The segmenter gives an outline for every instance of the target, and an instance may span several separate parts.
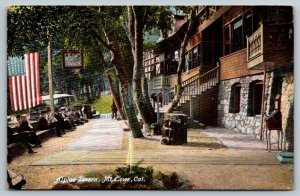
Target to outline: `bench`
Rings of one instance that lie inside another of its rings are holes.
[[[26,153],[26,147],[24,143],[19,140],[21,140],[20,135],[19,133],[14,133],[13,136],[15,142],[12,143],[7,145],[7,151],[9,156],[14,157],[15,157],[24,153],[25,151]],[[42,130],[38,130],[37,129],[36,134],[40,140],[43,140],[52,136],[55,135],[55,130],[53,127],[52,129]]]
[[[43,140],[44,139],[52,136],[55,135],[55,128],[51,128],[53,129],[42,130],[38,130],[37,129],[36,134],[40,140]]]
[[[14,143],[12,143],[8,145],[7,144],[8,155],[12,157],[15,157],[24,153],[25,151],[26,153],[26,145],[25,147],[24,143],[18,142]]]

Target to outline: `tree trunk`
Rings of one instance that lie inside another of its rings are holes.
[[[113,98],[113,100],[120,114],[120,116],[121,120],[125,120],[126,119],[123,107],[122,106],[121,100],[119,92],[119,89],[117,85],[115,83],[117,82],[114,82],[112,77],[108,74],[108,79],[110,88]]]
[[[119,44],[118,40],[116,40],[114,36],[114,32],[109,29],[105,29],[106,33],[106,37],[109,43],[109,49],[112,55],[111,62],[115,67],[118,73],[117,76],[122,88],[121,90],[121,94],[124,110],[128,120],[129,125],[133,134],[133,137],[137,138],[138,137],[143,137],[143,133],[142,133],[139,121],[138,121],[134,106],[134,104],[132,94],[132,81],[132,76],[131,72],[130,59],[126,59],[126,62],[122,57],[122,52],[119,46]]]
[[[147,108],[146,112],[147,111],[152,115],[151,119],[152,117],[155,123],[157,121],[155,112],[153,107],[151,103],[150,97],[148,93],[148,82],[144,72],[144,71],[143,69],[142,78],[142,90],[143,96],[145,100]]]
[[[134,59],[133,78],[132,82],[133,84],[133,97],[144,124],[147,132],[150,132],[150,128],[151,124],[156,122],[155,114],[150,101],[147,90],[147,82],[145,82],[144,70],[143,63],[143,36],[144,20],[145,8],[139,7],[128,7],[128,9],[132,9],[134,14],[134,36],[132,36],[132,30],[128,30],[131,32],[131,37],[134,37],[134,45],[132,42],[132,51]]]
[[[126,119],[126,116],[124,110],[122,106],[122,102],[120,96],[119,86],[119,82],[113,77],[116,77],[111,75],[113,74],[107,73],[107,75],[109,83],[110,90],[115,104],[120,114],[121,121]],[[94,42],[95,46],[97,49],[99,54],[100,60],[100,61],[103,65],[104,69],[107,70],[109,66],[108,65],[108,64],[104,59],[102,51],[101,51],[98,43],[96,42]],[[97,83],[99,90],[102,89],[101,85]]]
[[[128,122],[134,138],[144,137],[143,136],[143,132],[142,134],[140,124],[139,122],[136,115],[134,105],[132,94],[131,84],[121,85],[122,89],[121,90],[122,99],[125,112],[127,116]]]
[[[185,52],[188,41],[189,38],[192,32],[196,22],[196,18],[195,9],[192,8],[191,12],[191,16],[187,30],[185,34],[183,42],[181,44],[180,51],[179,62],[177,72],[177,85],[176,94],[169,109],[168,109],[167,113],[172,113],[179,102],[181,98],[183,90],[181,85],[182,81],[181,75],[182,73],[183,67],[185,63]]]

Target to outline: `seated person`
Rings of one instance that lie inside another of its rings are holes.
[[[19,115],[15,115],[17,116],[12,115],[10,118],[10,122],[9,120],[8,124],[11,128],[15,128],[19,126],[20,124],[20,120],[21,116]]]
[[[18,128],[20,133],[20,131],[28,132],[29,136],[29,141],[30,143],[35,145],[39,147],[42,147],[41,142],[37,136],[35,131],[34,131],[32,126],[29,123],[27,119],[27,115],[22,115],[21,118],[20,126]]]
[[[80,110],[76,110],[75,114],[77,117],[78,118],[85,123],[89,121],[84,117],[82,116]]]
[[[71,119],[72,122],[77,125],[81,125],[84,124],[75,114],[71,109],[72,108],[69,108],[66,114],[66,116],[70,119]]]
[[[56,134],[58,137],[62,137],[62,133],[60,128],[57,123],[53,122],[56,121],[50,117],[50,119],[48,118],[53,123],[49,123],[47,119],[47,114],[44,110],[43,112],[42,110],[41,115],[39,119],[38,124],[39,129],[43,130],[55,128],[56,130]]]
[[[65,122],[65,126],[69,128],[67,129],[76,129],[76,126],[73,122],[66,114],[66,112],[64,108],[62,111],[62,109],[59,111],[59,115],[63,118]]]
[[[62,130],[64,134],[67,129],[71,129],[73,128],[71,124],[68,124],[70,123],[66,120],[64,118],[61,113],[55,112],[54,117],[59,121],[57,122],[62,129]]]
[[[20,124],[17,120],[18,126],[13,129],[12,128],[8,126],[7,128],[8,134],[9,132],[8,139],[8,143],[17,142],[23,143],[27,149],[29,154],[35,153],[37,152],[34,152],[30,144],[30,132],[25,130],[22,130],[22,127],[20,127]],[[15,138],[13,135],[13,130],[17,130],[15,131],[18,132],[18,137]],[[20,115],[18,115],[18,120],[20,120]]]

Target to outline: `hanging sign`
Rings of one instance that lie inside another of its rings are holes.
[[[63,60],[63,68],[66,69],[74,69],[83,68],[83,59],[81,51],[77,50],[64,50],[63,52],[62,50]]]

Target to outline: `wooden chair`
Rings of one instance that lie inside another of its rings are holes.
[[[274,110],[270,115],[265,118],[265,135],[267,146],[266,150],[271,151],[271,135],[272,131],[277,131],[278,139],[278,150],[282,150],[284,138],[285,137],[284,133],[282,129],[282,121],[281,112],[278,110]]]

